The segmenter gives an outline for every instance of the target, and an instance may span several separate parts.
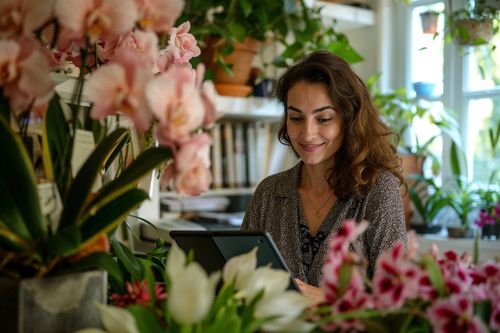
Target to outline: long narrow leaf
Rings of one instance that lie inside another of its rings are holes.
[[[114,131],[101,142],[85,162],[79,171],[70,188],[65,204],[60,223],[60,227],[68,226],[73,223],[80,224],[79,218],[89,196],[91,188],[99,175],[100,171],[110,155],[122,141],[127,139],[128,133],[127,129],[119,128]]]
[[[29,243],[25,240],[21,238],[16,234],[11,231],[4,226],[4,221],[0,220],[0,244],[4,244],[5,246],[14,250],[20,251],[29,249],[30,247],[30,243]]]
[[[118,178],[105,185],[92,202],[89,208],[93,211],[101,206],[106,204],[136,184],[141,178],[160,164],[173,156],[169,148],[161,147],[156,147],[148,149],[138,156],[125,170]]]
[[[61,101],[57,93],[51,100],[48,108],[43,117],[42,132],[42,151],[43,161],[47,179],[50,181],[55,181],[62,196],[63,195],[69,175],[70,166],[69,151],[70,138],[68,126],[61,105]]]
[[[19,237],[26,240],[30,240],[31,238],[29,231],[24,223],[22,215],[13,199],[10,194],[6,184],[4,180],[0,177],[0,198],[2,198],[0,201],[0,223],[4,222],[3,223],[10,231],[14,233]]]
[[[5,119],[0,117],[0,155],[2,158],[2,163],[0,163],[0,177],[3,181],[5,188],[10,195],[11,201],[16,207],[21,216],[26,229],[30,231],[31,239],[37,239],[45,236],[45,225],[40,206],[35,175],[29,156],[20,138],[14,133]],[[26,236],[21,229],[20,230],[23,236]]]
[[[127,247],[115,239],[113,239],[111,243],[112,248],[114,253],[117,257],[118,261],[121,262],[127,271],[131,276],[133,280],[144,280],[144,268],[141,263]]]
[[[128,215],[130,211],[139,206],[148,196],[146,192],[136,189],[131,189],[106,205],[101,208],[93,215],[88,218],[81,224],[80,228],[82,235],[82,240],[86,243],[91,242],[93,238],[102,233],[107,233],[113,230],[119,223],[123,222]]]

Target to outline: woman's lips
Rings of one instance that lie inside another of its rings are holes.
[[[300,144],[301,147],[303,151],[308,152],[313,152],[321,148],[323,144],[322,143],[320,144]]]

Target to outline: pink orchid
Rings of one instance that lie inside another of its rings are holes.
[[[48,0],[44,1],[36,0],[2,0],[0,3],[0,38],[5,39],[17,36],[30,36],[35,29],[39,28],[48,21],[53,12],[54,4],[54,0]]]
[[[364,221],[358,224],[353,220],[346,220],[340,228],[336,234],[331,240],[329,246],[331,252],[338,252],[347,253],[349,249],[349,244],[357,239],[368,227],[368,222]]]
[[[135,304],[148,305],[151,299],[149,293],[147,284],[147,280],[141,280],[143,281],[126,282],[126,294],[112,294],[111,297],[115,305],[119,307],[126,307]],[[167,295],[164,289],[161,285],[155,284],[154,288],[155,298],[157,301],[166,299]]]
[[[210,150],[211,138],[205,133],[194,136],[191,140],[181,145],[179,150],[175,156],[173,164],[164,176],[162,182],[163,187],[170,181],[173,177],[175,190],[182,194],[195,196],[207,191],[211,181],[211,174],[209,169],[210,165]]]
[[[124,50],[115,56],[114,62],[102,66],[93,73],[87,83],[88,95],[93,104],[91,116],[96,119],[101,119],[120,111],[130,117],[136,127],[143,130],[150,128],[152,116],[147,107],[144,95],[144,88],[152,79],[152,73],[146,68],[142,67],[142,61],[139,56],[132,51],[128,50]]]
[[[377,260],[375,272],[373,280],[373,291],[377,307],[382,309],[387,308],[396,308],[402,306],[406,300],[417,296],[418,288],[420,277],[420,271],[414,266],[405,261],[404,246],[401,242],[397,242],[391,250],[380,255]]]
[[[446,299],[438,300],[433,304],[430,307],[427,311],[428,316],[434,332],[441,333],[464,333],[468,332],[475,333],[486,333],[488,330],[478,317],[473,316],[473,303],[471,299],[465,295],[459,294]]]
[[[209,128],[213,126],[214,122],[219,118],[221,114],[217,112],[216,107],[216,103],[217,93],[213,82],[208,80],[207,81],[203,81],[205,71],[205,67],[203,63],[200,63],[196,69],[196,85],[200,88],[201,95],[205,110],[205,115],[202,126],[205,128]]]
[[[190,139],[191,135],[194,131],[202,126],[205,115],[205,112],[202,99],[199,91],[195,84],[194,71],[187,68],[174,66],[166,72],[155,78],[146,88],[146,96],[149,107],[158,119],[157,136],[159,143],[166,145],[171,145],[171,142],[183,143]]]
[[[55,13],[61,25],[74,33],[75,38],[83,39],[87,33],[90,38],[91,43],[97,42],[100,38],[114,38],[132,29],[138,17],[137,8],[132,0],[58,0],[55,7]]]
[[[157,32],[168,32],[172,27],[184,8],[184,0],[135,0],[138,9],[139,15],[138,23],[142,29]]]
[[[199,56],[201,52],[199,47],[197,46],[197,42],[193,35],[189,33],[190,26],[190,22],[186,21],[176,28],[172,28],[170,33],[170,37],[167,48],[167,53],[171,53],[174,64],[184,64],[188,62],[191,58]]]
[[[341,299],[335,302],[332,306],[332,313],[339,314],[351,311],[365,309],[373,308],[373,303],[370,296],[365,291],[357,289],[348,289]],[[359,332],[364,331],[365,327],[360,318],[340,321],[332,324],[323,325],[322,328],[328,331],[334,331],[338,329],[343,332]]]
[[[46,100],[48,96],[53,93],[53,84],[49,76],[50,71],[48,59],[35,41],[29,38],[22,38],[17,41],[11,40],[0,40],[0,87],[3,87],[5,96],[9,99],[9,103],[13,111],[17,113],[24,111],[37,99],[41,99]]]
[[[152,32],[147,32],[139,30],[134,30],[121,37],[115,48],[114,53],[119,53],[123,49],[128,49],[134,52],[142,59],[144,64],[152,68],[156,65],[158,54],[158,38],[156,34]]]

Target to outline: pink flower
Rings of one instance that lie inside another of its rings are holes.
[[[27,110],[28,107],[38,99],[44,100],[53,93],[53,84],[49,76],[50,71],[48,59],[40,48],[39,44],[29,38],[22,38],[17,41],[11,40],[0,40],[0,87],[3,87],[5,96],[9,99],[10,106],[15,113]]]
[[[184,5],[184,0],[135,0],[139,14],[139,24],[142,29],[158,32],[168,32],[182,12]]]
[[[111,297],[115,305],[119,307],[127,307],[134,304],[148,305],[151,299],[150,297],[146,280],[141,280],[143,281],[126,282],[126,294],[121,295],[116,293],[112,294]],[[155,294],[155,298],[157,301],[161,300],[166,299],[167,296],[164,289],[161,285],[155,284],[154,289]]]
[[[52,14],[54,5],[54,0],[47,0],[43,1],[37,0],[2,0],[0,3],[0,38],[5,39],[17,36],[30,36],[34,30],[41,27],[49,18]]]
[[[100,59],[104,61],[113,59],[114,54],[120,54],[124,48],[136,53],[142,60],[143,64],[152,68],[156,65],[158,54],[158,38],[156,34],[152,32],[146,32],[139,30],[134,30],[114,40],[102,43]]]
[[[377,260],[375,272],[373,280],[373,291],[377,308],[394,308],[401,307],[407,299],[415,298],[417,295],[420,276],[421,275],[418,269],[404,260],[404,245],[398,241],[391,250],[381,254]]]
[[[500,301],[498,298],[494,300],[492,300],[492,306],[489,324],[490,328],[495,331],[500,331]],[[496,295],[499,296],[500,296],[500,295]]]
[[[175,27],[171,29],[169,42],[167,48],[167,52],[171,54],[174,64],[184,64],[188,62],[193,57],[199,56],[201,52],[193,35],[188,32],[190,28],[190,22],[186,21],[176,28]]]
[[[185,142],[190,139],[192,133],[202,125],[205,116],[205,112],[202,99],[199,91],[195,84],[194,71],[187,68],[174,66],[164,73],[154,79],[146,88],[146,96],[149,107],[158,119],[157,136],[159,142],[164,145],[171,146],[172,142],[177,143]]]
[[[132,29],[138,17],[137,10],[133,0],[57,0],[55,11],[61,25],[73,32],[76,38],[83,39],[87,33],[90,37],[91,44],[97,41],[101,38],[114,38]]]
[[[152,78],[152,74],[148,69],[143,67],[141,60],[138,55],[129,50],[124,50],[116,55],[113,62],[102,66],[93,73],[87,83],[88,95],[93,104],[91,116],[96,119],[101,119],[116,112],[121,112],[130,117],[136,127],[143,130],[150,128],[152,116],[146,104],[144,94],[144,88]]]
[[[216,103],[217,93],[214,86],[213,82],[209,80],[203,81],[205,70],[205,66],[201,62],[196,69],[196,84],[200,90],[203,103],[205,111],[205,115],[202,126],[205,128],[210,128],[214,123],[216,119],[220,116],[216,109]]]
[[[353,220],[346,220],[335,235],[330,241],[329,247],[331,252],[338,252],[347,253],[349,248],[350,243],[354,241],[365,231],[368,226],[368,222],[364,221],[358,224]]]
[[[162,182],[163,187],[170,181],[173,177],[175,190],[182,194],[195,196],[207,191],[211,182],[211,174],[209,169],[210,165],[210,150],[211,138],[205,133],[194,136],[191,140],[182,144],[179,150],[174,157],[174,163],[168,167],[168,169],[164,175]]]
[[[464,333],[469,332],[473,333],[488,332],[488,330],[478,317],[473,316],[473,303],[471,299],[465,295],[460,294],[458,295],[454,295],[449,298],[437,301],[428,308],[427,313],[434,332],[441,333]]]
[[[368,309],[373,307],[373,303],[369,295],[362,290],[356,289],[348,289],[341,299],[335,302],[331,307],[332,311],[332,315],[339,314],[356,310]],[[360,319],[348,319],[350,320],[345,320],[331,324],[322,326],[323,329],[330,331],[338,329],[343,332],[349,332],[364,331],[365,327]]]

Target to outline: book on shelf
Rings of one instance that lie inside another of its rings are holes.
[[[215,123],[211,130],[211,134],[213,143],[211,150],[211,158],[212,184],[213,188],[223,188],[222,157],[221,129],[221,123]]]
[[[223,124],[223,144],[224,148],[222,162],[223,160],[223,173],[224,185],[227,187],[235,187],[236,183],[235,167],[234,152],[234,146],[233,127],[231,123],[228,122]]]
[[[243,123],[239,122],[234,124],[234,156],[235,178],[235,183],[236,187],[243,187],[247,185],[246,158],[247,160],[244,138],[244,127]]]

